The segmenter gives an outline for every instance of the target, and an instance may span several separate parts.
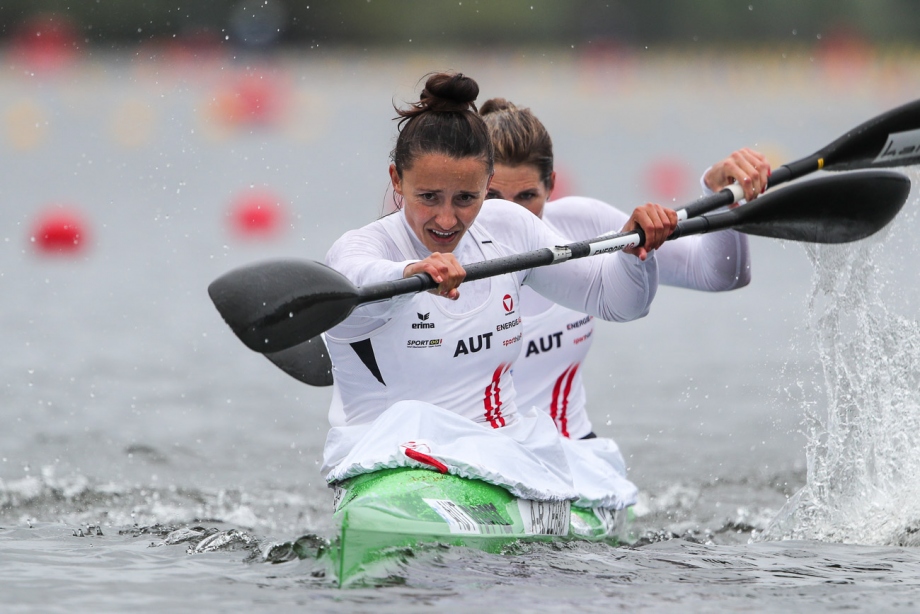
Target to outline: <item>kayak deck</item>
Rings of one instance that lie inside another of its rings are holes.
[[[618,542],[625,536],[626,510],[574,508],[568,501],[533,501],[516,498],[503,488],[481,481],[423,469],[400,468],[383,470],[358,476],[341,483],[336,489],[334,518],[339,528],[337,536],[328,550],[336,577],[341,585],[383,559],[396,549],[434,542],[498,553],[515,541],[547,541],[571,539]]]

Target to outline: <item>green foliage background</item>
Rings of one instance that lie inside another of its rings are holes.
[[[19,33],[21,24],[35,14],[52,12],[68,17],[85,45],[125,45],[154,39],[205,35],[231,43],[246,44],[232,24],[270,10],[283,16],[276,43],[294,45],[339,44],[366,46],[447,44],[480,47],[529,44],[568,45],[609,42],[631,45],[753,43],[782,40],[807,44],[832,35],[856,35],[876,44],[915,44],[920,38],[920,3],[915,0],[400,0],[0,0],[0,38]]]

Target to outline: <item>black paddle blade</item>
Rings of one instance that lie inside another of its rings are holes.
[[[354,285],[338,272],[322,264],[309,261],[280,260],[249,265],[230,271],[211,283],[208,289],[209,295],[223,318],[244,344],[252,350],[262,353],[276,352],[287,349],[328,329],[345,319],[358,303],[358,293]]]
[[[823,177],[812,181],[797,183],[762,196],[750,203],[729,211],[711,216],[714,223],[711,229],[733,227],[748,234],[815,243],[846,243],[870,236],[888,224],[902,208],[910,192],[911,182],[904,174],[888,171],[867,171],[842,175]],[[725,223],[715,219],[724,216],[731,219]]]
[[[322,336],[317,336],[286,350],[264,354],[269,360],[289,375],[302,382],[312,386],[321,387],[333,385],[332,365]]]
[[[823,169],[836,171],[869,168],[904,166],[920,163],[920,99],[886,112],[858,126],[814,155],[823,159]]]

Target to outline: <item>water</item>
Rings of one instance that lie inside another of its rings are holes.
[[[632,548],[585,544],[522,546],[500,556],[434,546],[407,553],[357,588],[340,592],[318,562],[286,560],[283,544],[303,536],[331,536],[331,495],[318,472],[330,392],[301,385],[243,347],[222,323],[204,292],[209,281],[236,265],[271,257],[321,258],[334,236],[374,218],[385,204],[386,156],[392,144],[391,100],[411,99],[418,77],[448,65],[477,77],[485,96],[499,95],[532,107],[554,134],[558,162],[573,190],[627,206],[659,197],[646,169],[666,158],[692,170],[675,199],[690,200],[702,167],[741,145],[755,145],[781,161],[808,154],[862,121],[914,97],[904,78],[916,60],[896,56],[854,75],[831,73],[806,58],[725,60],[661,55],[625,59],[527,52],[472,56],[448,53],[388,57],[358,51],[278,58],[216,57],[190,64],[140,56],[96,56],[54,75],[33,75],[11,64],[0,76],[0,105],[5,114],[3,206],[0,210],[0,407],[0,581],[5,611],[154,611],[307,606],[313,611],[554,610],[627,608],[642,611],[757,609],[914,611],[918,592],[917,359],[916,192],[889,232],[855,246],[813,248],[753,238],[754,282],[742,291],[716,296],[664,288],[647,320],[601,327],[586,373],[595,430],[618,439],[641,492]],[[79,207],[91,224],[91,248],[73,260],[38,256],[29,239],[37,212],[54,201]],[[243,240],[228,230],[230,201],[251,186],[272,188],[288,206],[285,232],[274,241]],[[222,112],[240,74],[274,82],[282,108],[278,117],[233,123]],[[717,95],[726,75],[751,96]]]
[[[807,246],[816,274],[810,302],[810,330],[816,339],[826,406],[806,411],[808,482],[770,526],[768,535],[864,543],[889,543],[912,546],[919,544],[920,514],[917,484],[920,460],[916,455],[920,410],[920,352],[917,321],[908,317],[911,302],[916,300],[916,284],[910,283],[913,272],[906,266],[914,250],[908,229],[916,218],[916,209],[907,210],[897,224],[877,238],[846,249],[838,246]]]

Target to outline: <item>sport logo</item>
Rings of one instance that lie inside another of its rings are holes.
[[[890,134],[887,142],[885,146],[873,163],[890,163],[907,158],[911,158],[920,155],[920,129]]]
[[[419,340],[407,340],[407,348],[428,348],[441,347],[442,339],[423,339]]]
[[[514,309],[514,302],[513,298],[510,294],[506,294],[503,298],[502,303],[504,310],[505,308],[506,315],[510,315],[514,312],[513,307]]]
[[[431,329],[435,328],[435,324],[427,321],[430,316],[430,312],[425,314],[417,313],[418,319],[421,321],[414,323],[410,326],[414,329]]]

